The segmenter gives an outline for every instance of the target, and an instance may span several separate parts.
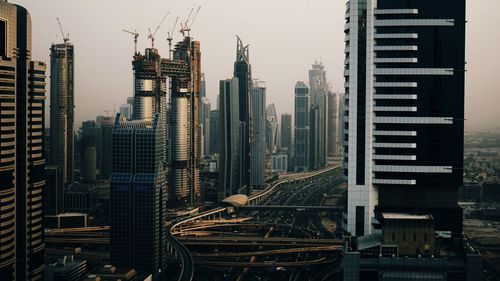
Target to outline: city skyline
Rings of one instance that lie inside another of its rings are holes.
[[[49,61],[48,45],[62,41],[55,17],[60,16],[65,32],[70,34],[70,41],[79,47],[76,51],[76,71],[79,75],[75,82],[75,123],[79,124],[98,115],[106,115],[106,109],[112,117],[113,105],[117,113],[128,96],[132,96],[132,82],[128,84],[119,81],[132,81],[127,62],[133,54],[133,39],[120,29],[137,29],[140,34],[138,48],[142,49],[151,45],[147,37],[147,27],[155,28],[167,11],[172,12],[159,31],[156,45],[163,54],[169,51],[165,38],[176,17],[185,18],[190,9],[199,5],[203,6],[191,32],[204,43],[204,57],[201,70],[207,74],[207,96],[214,105],[218,91],[218,81],[229,76],[230,70],[218,67],[233,62],[234,34],[241,35],[251,45],[254,77],[266,80],[268,89],[268,103],[276,103],[278,115],[285,113],[293,113],[293,90],[295,81],[308,80],[303,69],[307,69],[314,60],[321,60],[326,67],[327,79],[332,82],[335,91],[341,92],[343,87],[342,76],[343,54],[343,24],[345,1],[318,1],[315,6],[294,1],[288,6],[284,6],[278,1],[266,2],[266,10],[260,10],[261,5],[236,1],[213,4],[206,1],[175,1],[168,6],[159,1],[148,1],[148,5],[157,7],[154,13],[134,13],[134,2],[121,2],[117,9],[114,0],[103,3],[92,1],[66,3],[62,1],[53,0],[45,2],[20,0],[12,2],[24,6],[33,12],[34,33],[33,38],[33,54],[42,60]],[[500,9],[500,3],[493,0],[484,0],[487,2],[468,1],[466,52],[467,67],[466,84],[466,131],[497,127],[498,119],[495,115],[496,91],[500,86],[494,70],[500,63],[490,59],[500,46],[500,42],[480,30],[486,30],[497,21],[494,11]],[[218,7],[223,6],[230,11],[242,7],[260,14],[261,21],[256,23],[251,20],[251,12],[239,18],[221,13]],[[83,29],[81,24],[91,11],[94,21]],[[99,41],[99,52],[95,52],[91,42],[84,40],[88,37]],[[116,8],[119,13],[114,12],[116,20],[110,21],[106,15]],[[116,42],[125,47],[117,49],[105,42]],[[110,62],[95,70],[99,60],[106,60]],[[266,55],[270,53],[277,55],[271,64]],[[103,101],[97,106],[92,102],[98,97]],[[286,66],[286,80],[282,76],[283,66]],[[218,21],[210,21],[213,16],[225,19]],[[305,20],[296,20],[299,15]],[[267,43],[273,39],[272,47]],[[37,11],[44,11],[43,17]],[[274,23],[276,15],[280,19]],[[177,40],[180,34],[175,31]],[[288,60],[293,55],[295,60]],[[110,77],[107,72],[115,74]]]

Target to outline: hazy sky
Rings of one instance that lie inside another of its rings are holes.
[[[267,82],[267,103],[275,103],[279,114],[286,112],[293,113],[293,91],[296,80],[308,80],[308,70],[315,60],[322,60],[326,67],[328,80],[336,91],[343,91],[344,26],[345,0],[140,0],[11,0],[30,10],[33,24],[33,59],[49,62],[49,48],[52,42],[62,41],[56,19],[60,17],[65,32],[70,34],[70,41],[75,45],[76,59],[76,128],[82,120],[95,119],[95,115],[110,113],[126,101],[126,97],[133,95],[131,61],[133,53],[133,37],[120,30],[125,29],[137,29],[140,34],[139,47],[141,51],[151,43],[147,38],[147,27],[154,29],[167,11],[172,12],[158,33],[155,45],[163,56],[168,56],[167,33],[177,16],[184,20],[192,7],[203,6],[193,27],[192,36],[201,41],[202,55],[202,71],[206,74],[208,96],[214,107],[218,89],[218,81],[232,76],[236,42],[235,35],[239,35],[246,44],[250,44],[250,56],[253,77]],[[467,0],[467,33],[466,130],[500,128],[500,30],[500,0]],[[176,40],[182,39],[180,33],[176,32]]]

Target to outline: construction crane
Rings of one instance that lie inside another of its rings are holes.
[[[172,36],[176,26],[179,19],[179,17],[177,17],[174,24],[172,28],[168,33],[167,41],[169,42],[169,57],[171,60],[172,56],[172,40],[173,40]]]
[[[135,29],[134,32],[123,29],[122,30],[122,31],[133,35],[134,37],[134,54],[137,54],[137,43],[139,35]]]
[[[156,34],[163,23],[167,17],[170,13],[169,11],[162,19],[158,26],[156,28],[154,32],[152,33],[150,28],[148,28],[149,33],[148,38],[151,39],[152,44],[152,48],[154,48],[154,42]]]
[[[61,33],[63,40],[64,44],[65,43],[69,41],[69,32],[66,36],[63,31],[62,25],[58,17],[56,17]]]
[[[202,6],[200,5],[197,10],[190,24],[188,24],[190,20],[192,14],[194,10],[194,8],[192,8],[188,16],[188,17],[184,23],[183,25],[181,22],[181,33],[182,33],[184,37],[186,32],[187,32],[187,37],[191,36],[190,35],[191,28],[195,21],[200,10]]]

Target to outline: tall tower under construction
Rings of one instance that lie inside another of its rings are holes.
[[[169,162],[170,169],[169,173],[170,189],[170,206],[177,207],[187,207],[201,205],[201,193],[199,181],[199,163],[201,143],[200,111],[199,106],[201,78],[201,66],[200,62],[201,56],[199,41],[194,41],[189,36],[177,44],[173,53],[173,60],[165,60],[162,66],[165,73],[171,77],[171,106],[169,122],[170,145]]]

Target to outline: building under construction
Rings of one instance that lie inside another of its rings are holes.
[[[169,192],[169,206],[175,208],[186,208],[198,206],[202,203],[199,179],[199,162],[201,146],[201,134],[199,102],[201,85],[200,50],[200,44],[188,35],[175,45],[168,59],[160,56],[156,48],[146,48],[144,56],[136,51],[133,62],[135,91],[134,96],[134,119],[152,121],[155,113],[159,113],[161,121],[165,126],[162,130],[166,137],[163,159],[168,170]]]

